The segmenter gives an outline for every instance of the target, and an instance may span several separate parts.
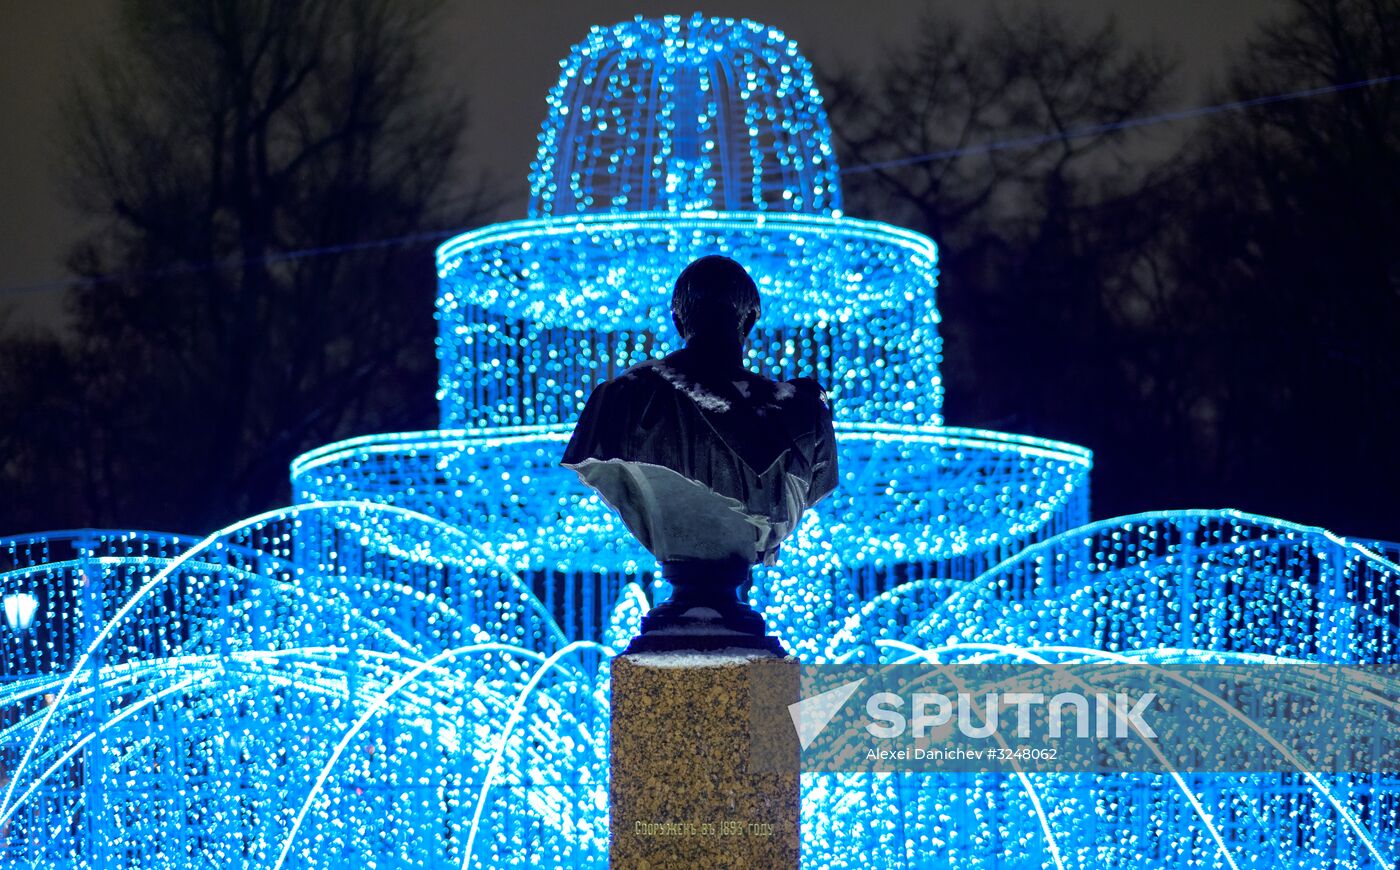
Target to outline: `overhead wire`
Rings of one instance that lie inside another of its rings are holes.
[[[1022,148],[1156,125],[1196,119],[1224,112],[1246,110],[1269,105],[1400,82],[1399,73],[1331,85],[1158,113],[1110,122],[968,145],[841,168],[840,174],[845,176]],[[0,288],[0,296],[95,286],[185,275],[240,267],[257,263],[269,264],[320,256],[394,246],[450,237],[465,230],[459,227],[434,231],[425,231],[371,240],[309,247],[252,258],[232,257],[193,263],[183,263],[151,270],[71,278],[61,278]]]

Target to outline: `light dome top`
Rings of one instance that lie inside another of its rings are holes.
[[[748,20],[709,18],[696,14],[688,18],[636,19],[606,28],[595,26],[561,63],[562,75],[548,97],[548,114],[542,126],[539,150],[531,169],[531,217],[544,217],[593,212],[772,211],[839,216],[840,188],[828,121],[808,62],[782,31]]]

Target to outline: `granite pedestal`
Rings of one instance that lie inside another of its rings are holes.
[[[799,763],[797,736],[786,716],[786,705],[798,701],[799,671],[796,659],[739,649],[621,655],[612,662],[611,801],[611,867],[615,870],[747,870],[796,870],[799,864]],[[758,695],[764,723],[755,728],[754,700]]]

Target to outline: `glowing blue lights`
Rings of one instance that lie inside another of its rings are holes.
[[[771,377],[814,376],[827,386],[845,421],[920,424],[941,423],[940,344],[935,296],[937,251],[930,239],[874,222],[803,216],[700,212],[674,215],[652,213],[525,221],[497,225],[450,240],[438,250],[440,399],[443,428],[573,423],[595,381],[677,344],[669,313],[670,288],[683,265],[702,254],[720,252],[742,261],[760,286],[765,308],[750,343],[749,364]]]
[[[0,542],[11,569],[0,581],[39,592],[43,630],[7,646],[0,702],[5,779],[0,782],[0,821],[9,857],[47,866],[192,866],[366,866],[376,860],[464,864],[471,839],[475,866],[508,866],[517,829],[540,831],[563,866],[572,855],[596,856],[603,836],[605,702],[598,690],[598,648],[566,641],[528,590],[463,531],[397,508],[326,503],[272,512],[191,543],[127,533],[81,532],[58,540],[75,558],[33,563],[34,539]]]
[[[310,451],[291,465],[295,507],[253,518],[200,540],[147,532],[74,531],[0,540],[0,600],[33,625],[0,641],[0,859],[28,866],[464,867],[606,867],[608,657],[635,635],[657,580],[650,557],[557,459],[592,384],[675,344],[666,304],[674,275],[699,253],[727,252],[751,269],[765,302],[748,361],[765,374],[817,376],[835,398],[843,478],[837,492],[808,515],[754,593],[772,631],[806,660],[1181,661],[1211,657],[1378,663],[1400,661],[1400,572],[1393,548],[1360,546],[1320,530],[1228,511],[1170,512],[1088,522],[1089,450],[1044,439],[943,426],[936,246],[918,233],[843,217],[829,131],[809,66],[786,36],[758,23],[693,16],[595,28],[562,64],[531,175],[531,217],[453,238],[438,250],[441,430],[359,437]],[[929,862],[977,868],[1391,866],[1400,854],[1400,781],[1302,772],[1264,776],[811,775],[804,779],[803,862],[813,868],[921,867]]]
[[[783,33],[751,21],[694,16],[638,19],[609,28],[595,27],[561,64],[563,74],[548,96],[548,111],[530,176],[532,217],[563,217],[575,213],[713,210],[732,211],[754,210],[839,215],[840,204],[837,167],[822,102],[807,61]]]

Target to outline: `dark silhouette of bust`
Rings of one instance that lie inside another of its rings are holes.
[[[806,377],[778,383],[743,368],[743,346],[761,311],[755,282],[735,260],[709,255],[690,264],[676,281],[671,314],[686,347],[658,360],[648,360],[599,385],[590,396],[562,459],[617,512],[633,535],[660,561],[663,575],[674,587],[672,598],[649,613],[627,652],[732,648],[764,649],[783,655],[779,641],[766,635],[763,620],[739,595],[753,564],[775,564],[780,542],[792,532],[803,512],[832,491],[838,478],[834,436],[827,396],[816,381]]]

